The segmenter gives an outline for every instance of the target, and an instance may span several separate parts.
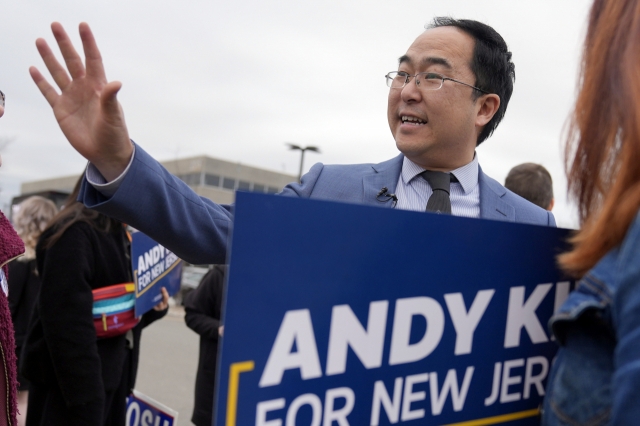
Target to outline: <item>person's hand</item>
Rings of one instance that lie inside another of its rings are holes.
[[[121,107],[116,96],[121,87],[121,82],[107,82],[102,60],[99,50],[88,24],[80,23],[79,30],[85,56],[86,66],[76,51],[63,27],[60,23],[54,22],[51,28],[66,64],[66,69],[60,64],[44,39],[40,38],[36,40],[36,46],[45,64],[61,93],[57,93],[56,89],[46,80],[36,67],[30,67],[29,71],[34,81],[52,108],[58,124],[71,145],[83,156],[97,167],[108,182],[115,179],[126,169],[133,151]]]
[[[169,295],[165,287],[161,288],[162,297],[162,301],[157,304],[152,308],[156,311],[160,311],[165,310],[168,306]]]
[[[224,326],[219,326],[218,330],[219,334],[219,336],[223,337],[224,330]]]

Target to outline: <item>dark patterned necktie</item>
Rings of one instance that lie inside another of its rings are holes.
[[[432,195],[429,198],[426,207],[426,211],[447,214],[451,214],[450,187],[450,181],[458,181],[453,175],[449,173],[426,170],[420,174],[429,184],[433,191]]]

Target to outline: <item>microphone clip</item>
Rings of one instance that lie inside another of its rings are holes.
[[[387,187],[383,187],[378,193],[376,197],[376,199],[380,202],[387,202],[391,200],[393,200],[392,208],[393,207],[395,207],[397,203],[398,199],[396,195],[388,192],[388,188]]]

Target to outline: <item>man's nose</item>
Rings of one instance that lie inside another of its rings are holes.
[[[421,101],[422,93],[419,87],[419,81],[417,80],[417,76],[411,76],[409,80],[402,89],[401,96],[402,100],[408,103]]]

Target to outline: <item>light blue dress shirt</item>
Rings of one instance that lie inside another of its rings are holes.
[[[134,143],[131,158],[126,168],[117,178],[110,182],[108,182],[93,164],[89,162],[86,168],[85,176],[87,180],[94,188],[107,197],[113,196],[120,185],[120,184],[126,175],[132,163],[135,156],[135,145]]]
[[[452,215],[476,218],[480,218],[480,197],[478,181],[478,164],[477,155],[474,154],[473,160],[468,164],[450,172],[457,178],[459,182],[451,182],[450,189],[450,196],[452,211]],[[419,176],[425,169],[417,165],[405,156],[395,193],[398,199],[396,208],[406,210],[425,211],[427,202],[433,191],[426,180]]]

